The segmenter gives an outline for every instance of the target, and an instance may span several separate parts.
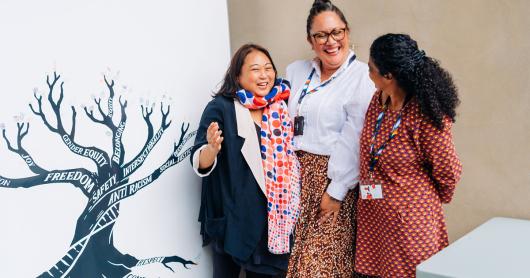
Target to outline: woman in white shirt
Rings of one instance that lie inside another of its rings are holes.
[[[292,93],[289,102],[289,112],[295,123],[295,149],[301,165],[302,186],[301,199],[301,214],[295,230],[295,245],[289,262],[288,277],[349,277],[353,275],[355,228],[355,211],[356,193],[353,189],[358,182],[359,168],[359,140],[365,114],[375,88],[369,77],[367,64],[357,60],[354,52],[349,47],[349,27],[343,13],[329,1],[316,0],[313,5],[307,19],[307,38],[316,56],[313,60],[296,61],[287,67],[287,79],[291,81]]]

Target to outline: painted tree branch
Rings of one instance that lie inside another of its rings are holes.
[[[107,104],[108,110],[108,117],[111,118],[113,117],[113,111],[114,113],[113,105],[113,101],[115,93],[114,90],[114,79],[113,81],[112,79],[110,84],[104,75],[104,80],[108,89],[109,89],[109,96]]]
[[[112,119],[113,115],[114,115],[113,110],[114,110],[113,105],[113,99],[115,94],[114,91],[114,79],[109,83],[104,75],[104,80],[109,91],[109,97],[107,100],[107,105],[108,113],[105,113],[101,105],[101,98],[95,98],[93,99],[102,118],[101,120],[97,119],[94,115],[94,110],[88,111],[87,107],[84,108],[85,112],[89,118],[93,121],[104,125],[108,127],[111,131],[115,131],[117,128]]]
[[[177,144],[176,142],[174,148],[174,153],[176,157],[180,152],[188,140],[192,138],[191,137],[195,136],[196,132],[197,131],[192,132],[188,134],[187,133],[189,129],[190,124],[188,123],[187,125],[183,123],[181,126],[181,135]]]
[[[121,117],[120,122],[117,127],[113,121],[114,110],[113,106],[115,93],[114,88],[115,83],[114,80],[108,81],[105,75],[104,80],[109,92],[109,96],[107,100],[107,113],[104,112],[101,102],[101,98],[93,98],[102,119],[98,119],[94,114],[93,110],[89,111],[87,107],[83,107],[87,116],[94,122],[104,125],[110,129],[113,135],[112,138],[112,144],[113,148],[111,161],[113,168],[117,168],[123,164],[124,154],[124,146],[122,143],[122,135],[125,128],[127,116],[125,109],[128,105],[126,100],[122,102],[121,95],[119,100],[121,111]]]
[[[147,106],[143,107],[145,106],[141,105],[142,117],[143,115],[144,120],[146,123],[148,131],[147,138],[146,142],[147,142],[152,138],[154,130],[153,126],[150,120],[150,116],[151,116],[153,112],[153,108],[152,107],[150,108]]]
[[[196,133],[196,131],[189,133],[187,133],[189,129],[189,125],[182,124],[181,129],[181,135],[178,143],[174,144],[174,150],[168,159],[159,167],[147,176],[134,182],[128,183],[125,181],[117,181],[114,176],[104,183],[109,186],[102,186],[98,191],[94,191],[92,198],[89,201],[89,211],[93,210],[96,207],[101,207],[103,206],[110,207],[135,194],[140,190],[146,187],[154,181],[159,178],[164,171],[184,160],[191,152],[191,147],[182,153],[180,151],[187,141],[193,137]],[[102,190],[102,188],[108,188],[108,190]]]
[[[120,166],[123,164],[125,151],[124,146],[122,142],[122,136],[126,125],[127,117],[125,110],[127,106],[127,102],[126,100],[122,102],[121,95],[119,100],[121,111],[121,117],[120,122],[117,128],[116,132],[113,133],[113,154],[112,159],[116,164]]]
[[[75,106],[71,106],[72,114],[72,126],[70,136],[72,139],[72,141],[75,137],[76,123],[76,119],[77,113],[74,107]]]
[[[108,127],[112,130],[112,129],[116,127],[111,122],[109,127],[109,122],[107,121],[106,120],[104,116],[102,120],[97,119],[94,115],[94,114],[93,110],[90,110],[90,112],[86,106],[83,108],[86,114],[93,122],[97,123],[102,124]],[[93,98],[94,102],[96,103],[98,107],[100,107],[101,99],[99,99]]]
[[[43,121],[43,122],[48,128],[50,130],[55,133],[59,133],[58,129],[51,126],[45,115],[42,111],[42,96],[37,96],[37,94],[35,91],[34,96],[37,101],[39,110],[37,111],[34,109],[32,104],[29,104],[30,108],[35,115],[40,116]]]
[[[44,184],[59,183],[70,183],[81,189],[86,196],[89,196],[97,183],[96,176],[91,172],[82,168],[77,168],[73,169],[47,171],[34,176],[22,178],[9,178],[0,176],[0,187],[15,188],[28,188]]]
[[[37,165],[31,155],[23,148],[22,143],[22,139],[28,134],[29,130],[29,123],[17,123],[18,132],[17,133],[17,148],[13,147],[6,135],[6,130],[4,129],[2,130],[3,136],[8,148],[12,152],[17,153],[25,162],[31,171],[36,174],[42,174],[47,171]],[[24,126],[26,128],[24,131]]]
[[[171,121],[167,122],[167,118],[170,112],[170,107],[167,108],[167,112],[164,112],[163,104],[162,102],[160,110],[162,115],[162,119],[161,124],[159,130],[155,133],[153,133],[153,126],[150,120],[150,116],[153,110],[151,109],[145,108],[145,114],[144,112],[144,108],[142,105],[142,112],[145,120],[148,127],[148,136],[146,142],[143,147],[141,151],[129,162],[122,166],[122,178],[126,178],[135,172],[139,168],[142,166],[150,152],[156,145],[159,141],[165,131],[170,125]]]
[[[192,261],[186,260],[178,256],[164,256],[160,257],[154,257],[146,259],[139,260],[134,266],[140,266],[155,263],[160,263],[165,267],[173,272],[175,271],[169,265],[169,263],[178,263],[182,264],[184,268],[188,269],[188,265],[196,265],[196,263]]]
[[[135,194],[142,189],[146,187],[154,181],[159,178],[162,173],[171,167],[183,161],[186,157],[190,155],[192,147],[181,153],[180,151],[187,141],[195,135],[196,131],[186,134],[189,128],[189,123],[185,128],[185,124],[182,124],[181,129],[181,135],[178,143],[174,144],[174,151],[164,163],[147,176],[131,183],[115,187],[113,190],[107,192],[105,196],[101,197],[100,202],[105,203],[109,206],[111,206]]]
[[[64,128],[62,121],[60,109],[64,95],[63,82],[61,82],[60,89],[59,99],[54,102],[53,95],[54,88],[60,77],[55,71],[53,81],[50,82],[50,76],[47,76],[47,83],[49,90],[47,99],[55,115],[57,127],[53,127],[46,117],[42,109],[42,96],[38,96],[34,94],[38,104],[38,109],[35,109],[32,104],[29,105],[32,111],[35,115],[40,116],[45,125],[53,132],[61,136],[63,142],[71,152],[90,159],[97,165],[99,173],[103,169],[110,167],[110,162],[109,155],[104,151],[96,147],[88,147],[82,146],[75,142],[74,138],[75,134],[75,126],[76,112],[74,107],[72,105],[72,128],[70,133],[67,133]]]

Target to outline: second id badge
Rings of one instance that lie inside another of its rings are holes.
[[[382,185],[380,182],[376,181],[370,181],[366,182],[363,182],[359,184],[360,188],[361,198],[366,200],[375,199],[383,199],[383,196]]]
[[[296,116],[294,119],[294,135],[296,136],[303,135],[304,125],[304,117],[302,116]]]

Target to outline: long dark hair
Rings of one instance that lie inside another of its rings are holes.
[[[336,13],[346,26],[346,30],[349,30],[349,26],[347,21],[342,11],[329,0],[315,0],[309,12],[309,14],[307,18],[306,26],[307,38],[310,39],[310,31],[315,17],[319,14],[326,11],[330,11]]]
[[[417,42],[406,34],[386,34],[376,39],[372,44],[370,50],[370,57],[382,76],[389,73],[396,79],[398,86],[406,92],[408,98],[416,97],[419,103],[420,111],[439,129],[443,129],[443,117],[448,116],[454,123],[456,115],[456,108],[460,102],[458,96],[457,89],[450,74],[444,69],[440,65],[438,61],[430,57],[426,56],[424,51],[418,49]]]
[[[276,76],[277,75],[277,71],[274,63],[267,49],[259,45],[250,43],[241,46],[232,57],[229,67],[227,70],[221,87],[218,91],[214,96],[225,96],[231,98],[236,98],[236,92],[241,89],[241,88],[237,80],[239,76],[246,57],[249,54],[253,51],[259,51],[266,55],[271,62]]]

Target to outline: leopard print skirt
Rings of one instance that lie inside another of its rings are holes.
[[[354,270],[355,226],[355,214],[356,190],[351,190],[343,201],[337,221],[333,226],[331,219],[319,226],[318,221],[318,215],[321,199],[330,181],[327,174],[329,156],[317,155],[302,151],[296,151],[300,163],[302,184],[301,191],[301,213],[295,229],[295,241],[289,262],[287,277],[294,278],[319,277],[356,277]]]

